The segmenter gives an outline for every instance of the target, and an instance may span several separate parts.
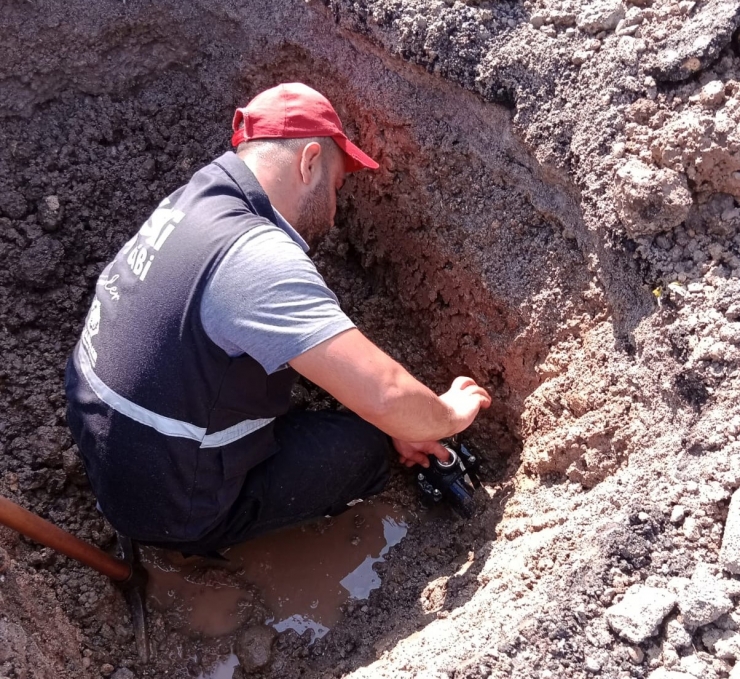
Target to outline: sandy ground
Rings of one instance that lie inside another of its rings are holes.
[[[332,632],[314,644],[290,631],[260,642],[248,627],[221,639],[188,638],[172,617],[152,609],[149,626],[157,658],[147,667],[138,664],[124,602],[105,580],[6,531],[0,531],[0,677],[194,677],[233,648],[269,648],[267,665],[246,671],[248,651],[234,676],[295,677],[652,677],[656,679],[727,677],[739,655],[736,579],[718,564],[730,497],[740,484],[740,136],[740,4],[732,0],[609,0],[506,3],[417,1],[208,3],[72,2],[61,8],[42,1],[10,3],[0,20],[0,248],[5,264],[0,273],[0,446],[1,492],[102,548],[112,548],[112,532],[97,513],[64,422],[63,369],[102,266],[165,194],[226,148],[232,108],[276,81],[303,80],[334,100],[353,138],[381,162],[381,170],[352,177],[343,193],[337,228],[320,246],[316,260],[345,308],[362,329],[430,386],[441,390],[455,374],[468,373],[491,389],[495,404],[467,434],[484,461],[480,514],[468,523],[449,515],[410,523],[408,536],[378,568],[384,581],[364,606],[348,606]],[[642,611],[645,633],[624,632],[612,609],[630,592],[684,592],[691,576],[723,590],[731,603],[702,618],[682,599],[655,618]],[[399,468],[383,498],[413,515],[419,509],[411,478]],[[317,404],[323,397],[308,389],[302,401]]]

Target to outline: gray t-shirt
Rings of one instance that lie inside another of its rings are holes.
[[[324,341],[355,326],[340,308],[336,297],[326,284],[307,254],[308,244],[276,210],[278,227],[270,223],[251,229],[234,243],[211,276],[201,300],[201,320],[208,337],[232,357],[246,353],[260,363],[268,375],[285,366],[289,361]]]

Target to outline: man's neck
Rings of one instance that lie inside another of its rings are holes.
[[[295,198],[295,190],[288,183],[283,173],[277,168],[260,163],[258,158],[249,154],[243,153],[238,155],[252,172],[267,195],[271,203],[290,224],[295,224],[298,218],[297,209],[297,202]]]

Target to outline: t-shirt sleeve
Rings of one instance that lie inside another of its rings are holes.
[[[247,354],[259,362],[269,375],[294,358],[326,340],[355,326],[341,309],[336,298],[301,247],[278,227],[269,224],[253,228],[236,241],[216,268],[205,288],[200,309],[203,326],[210,339],[232,356]]]

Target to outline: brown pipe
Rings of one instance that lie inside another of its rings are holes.
[[[131,577],[132,571],[131,566],[125,562],[109,555],[96,547],[85,542],[21,507],[6,498],[0,496],[0,523],[24,535],[29,538],[88,566],[105,575],[115,581],[122,582],[127,580]]]

